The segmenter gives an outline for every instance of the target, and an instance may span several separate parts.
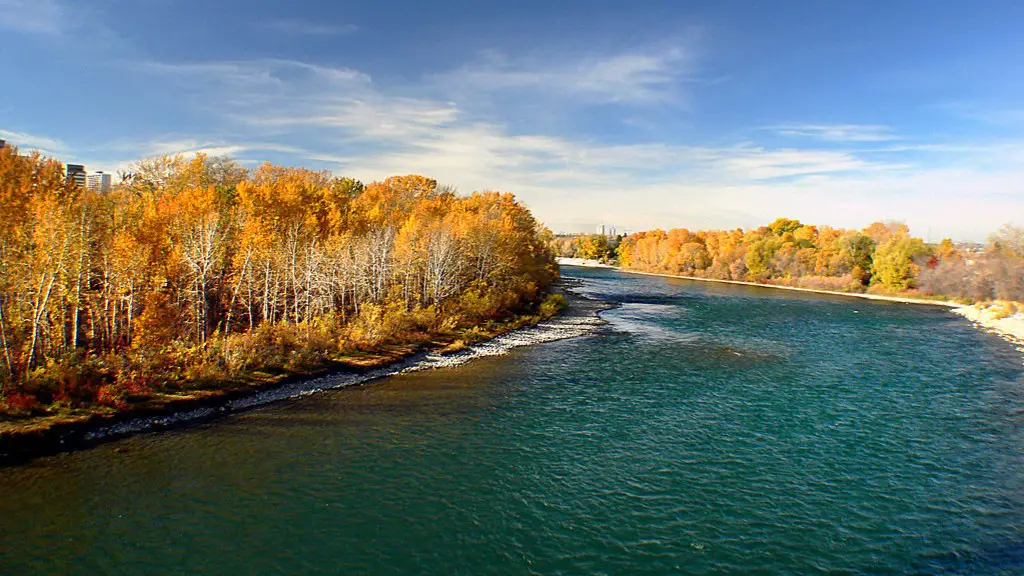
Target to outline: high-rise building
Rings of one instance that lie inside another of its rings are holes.
[[[86,187],[86,173],[84,165],[72,164],[66,164],[66,181],[73,182],[79,186]]]
[[[2,139],[0,139],[0,150],[2,150],[6,145],[6,141]]]
[[[87,187],[89,190],[104,193],[109,192],[112,184],[112,175],[99,171],[93,174],[92,174],[87,177]]]

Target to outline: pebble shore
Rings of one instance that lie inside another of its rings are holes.
[[[451,354],[426,353],[414,356],[387,366],[361,373],[338,373],[295,382],[216,405],[203,407],[162,416],[139,418],[89,430],[83,437],[88,443],[111,437],[120,437],[153,429],[164,429],[195,421],[208,419],[220,415],[319,392],[358,385],[400,374],[458,366],[479,358],[506,354],[515,348],[583,336],[593,333],[605,323],[597,314],[614,306],[608,303],[583,297],[571,291],[571,281],[563,281],[560,290],[567,300],[568,307],[562,314],[533,326],[518,329]]]

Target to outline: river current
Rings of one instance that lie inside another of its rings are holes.
[[[564,275],[583,279],[582,294],[622,304],[601,314],[608,323],[584,337],[532,346],[447,369],[407,374],[352,388],[327,391],[174,431],[145,434],[0,470],[0,574],[813,574],[1024,574],[1024,370],[1020,351],[943,309],[623,274],[613,271],[564,268]]]

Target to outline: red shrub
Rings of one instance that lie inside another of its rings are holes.
[[[135,396],[149,396],[151,393],[151,387],[149,382],[141,376],[135,375],[123,379],[118,383],[128,395]]]
[[[9,411],[17,413],[28,413],[38,406],[38,399],[33,394],[14,392],[8,394],[4,400],[5,405]]]
[[[96,401],[98,404],[118,408],[124,408],[126,404],[124,397],[124,391],[116,386],[107,384],[100,387],[97,392]]]

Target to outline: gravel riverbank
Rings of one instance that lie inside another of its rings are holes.
[[[11,433],[0,435],[0,463],[19,462],[39,456],[88,447],[97,443],[146,431],[174,428],[287,399],[361,384],[404,373],[458,366],[480,357],[503,355],[518,347],[583,336],[593,332],[604,323],[598,316],[599,312],[612,308],[612,304],[587,298],[572,292],[575,281],[566,278],[556,289],[565,296],[568,306],[560,315],[532,326],[517,329],[451,354],[444,355],[434,352],[421,353],[379,368],[357,373],[341,372],[303,379],[292,379],[278,386],[234,396],[190,403],[178,409],[171,408],[167,413],[125,418],[112,422],[82,422],[23,434]]]
[[[954,309],[953,312],[964,317],[974,323],[976,327],[995,333],[1015,345],[1020,351],[1024,353],[1024,312],[1018,311],[1012,314],[1007,314],[1003,304],[997,304],[965,306]]]

